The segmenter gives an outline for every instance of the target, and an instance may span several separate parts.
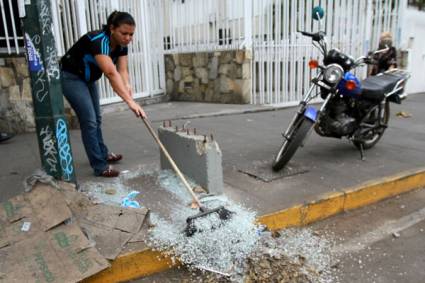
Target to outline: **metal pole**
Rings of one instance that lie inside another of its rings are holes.
[[[64,115],[64,108],[61,83],[60,78],[61,75],[58,60],[57,51],[53,34],[53,25],[50,0],[32,0],[30,1],[25,1],[25,5],[20,5],[26,10],[20,15],[26,15],[21,19],[22,26],[24,33],[26,52],[31,82],[34,112],[36,125],[37,137],[39,145],[40,157],[43,169],[50,175],[59,180],[76,183],[76,178],[74,168],[68,128],[66,119]]]

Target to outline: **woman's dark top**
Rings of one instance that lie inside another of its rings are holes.
[[[78,75],[82,79],[87,82],[93,82],[99,79],[102,75],[102,71],[98,66],[94,56],[103,54],[109,56],[115,64],[119,56],[126,56],[128,53],[128,48],[119,46],[115,50],[111,50],[110,43],[110,37],[102,30],[100,31],[93,31],[86,34],[79,39],[67,52],[62,58],[61,61],[62,70]]]
[[[374,60],[376,61],[376,65],[374,67],[372,71],[372,75],[375,75],[379,73],[387,71],[390,67],[391,66],[397,67],[397,55],[395,47],[390,47],[390,48],[387,52],[381,53],[376,54]]]

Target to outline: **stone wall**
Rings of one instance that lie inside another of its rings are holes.
[[[246,104],[250,102],[251,88],[251,52],[239,50],[237,51],[226,51],[206,53],[173,54],[165,56],[166,80],[166,90],[172,100],[224,103]]]
[[[19,133],[33,131],[35,130],[35,126],[32,99],[29,73],[25,57],[10,57],[8,58],[0,58],[0,131],[5,132]]]
[[[0,132],[18,133],[31,132],[35,132],[35,123],[32,98],[30,79],[28,71],[28,65],[25,57],[9,57],[5,58],[0,58]],[[79,128],[78,120],[75,114],[64,97],[64,113],[70,129],[75,129]]]

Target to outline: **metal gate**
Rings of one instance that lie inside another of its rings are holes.
[[[292,105],[298,103],[308,86],[312,74],[308,67],[308,61],[312,58],[322,59],[317,50],[313,47],[311,39],[301,36],[296,30],[317,31],[318,23],[313,21],[311,17],[313,6],[321,5],[325,9],[324,28],[328,37],[329,45],[355,57],[365,55],[369,50],[376,49],[381,31],[391,31],[398,45],[401,35],[401,20],[408,0],[242,0],[159,0],[164,6],[164,53],[205,52],[234,49],[251,49],[253,53],[252,66],[252,83],[251,104],[277,104]],[[363,68],[356,71],[359,75],[365,75],[367,71]]]
[[[320,57],[310,39],[301,36],[296,30],[317,31],[317,22],[312,22],[311,15],[313,7],[320,4],[325,10],[323,22],[328,38],[330,47],[335,47],[355,57],[366,54],[370,50],[376,49],[381,32],[389,31],[393,34],[396,47],[401,42],[401,24],[407,5],[407,0],[51,0],[53,19],[58,51],[58,55],[62,55],[78,38],[89,30],[98,29],[105,23],[109,14],[114,10],[128,11],[135,17],[137,24],[134,40],[129,47],[129,71],[136,97],[146,97],[164,92],[165,86],[164,54],[171,53],[198,52],[212,52],[218,50],[228,50],[247,49],[252,50],[252,85],[251,104],[278,104],[291,105],[298,102],[306,89],[312,74],[307,66],[308,60]],[[13,21],[6,20],[8,9],[13,14],[11,8],[15,2],[11,0],[0,0],[0,13],[4,27],[4,36],[0,31],[0,43],[6,44],[5,48],[10,54],[14,46],[18,53],[18,42],[22,41],[22,37],[14,28]],[[106,80],[102,79],[99,83],[102,104],[120,101],[120,98],[115,95]],[[358,73],[365,75],[365,69],[360,69]]]
[[[227,50],[235,50],[240,49],[246,39],[251,37],[246,34],[247,28],[245,24],[247,22],[245,12],[247,8],[251,8],[251,0],[186,0],[182,1],[168,0],[156,0],[162,3],[163,7],[164,31],[164,54],[178,53],[209,52]]]
[[[310,38],[303,37],[297,30],[312,31],[318,31],[318,23],[312,21],[312,7],[321,4],[325,11],[323,23],[328,39],[328,47],[337,48],[355,58],[365,54],[369,51],[377,48],[380,34],[384,31],[391,31],[397,44],[400,42],[401,31],[400,31],[402,12],[407,5],[406,0],[329,0],[325,1],[311,0],[270,0],[268,1],[253,1],[253,11],[264,11],[253,17],[253,63],[252,67],[253,81],[251,103],[258,104],[273,104],[294,105],[301,99],[308,87],[312,74],[308,67],[308,61],[312,58],[322,57],[313,46]],[[365,68],[356,71],[361,75],[365,76]]]
[[[133,41],[129,46],[129,72],[135,98],[151,96],[164,92],[165,81],[162,36],[163,27],[159,15],[162,15],[160,1],[148,0],[51,0],[54,23],[58,52],[59,55],[63,55],[67,49],[71,47],[80,37],[88,31],[99,29],[105,24],[108,16],[113,10],[126,11],[133,15],[136,21],[136,28]],[[101,99],[101,104],[113,103],[122,100],[115,94],[104,76],[98,83]]]

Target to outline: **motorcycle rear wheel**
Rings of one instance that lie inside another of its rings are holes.
[[[377,131],[371,138],[363,141],[353,141],[353,143],[359,150],[361,145],[362,143],[363,145],[363,149],[369,149],[376,145],[379,141],[383,135],[385,131],[385,127]],[[389,102],[387,99],[384,103],[383,112],[381,118],[381,124],[386,125],[387,125],[390,117],[390,107]]]
[[[289,138],[286,140],[284,140],[279,150],[274,159],[272,167],[274,171],[278,171],[284,168],[287,163],[288,163],[302,143],[304,139],[312,127],[314,123],[310,120],[302,116],[294,125],[294,130],[290,134]]]

